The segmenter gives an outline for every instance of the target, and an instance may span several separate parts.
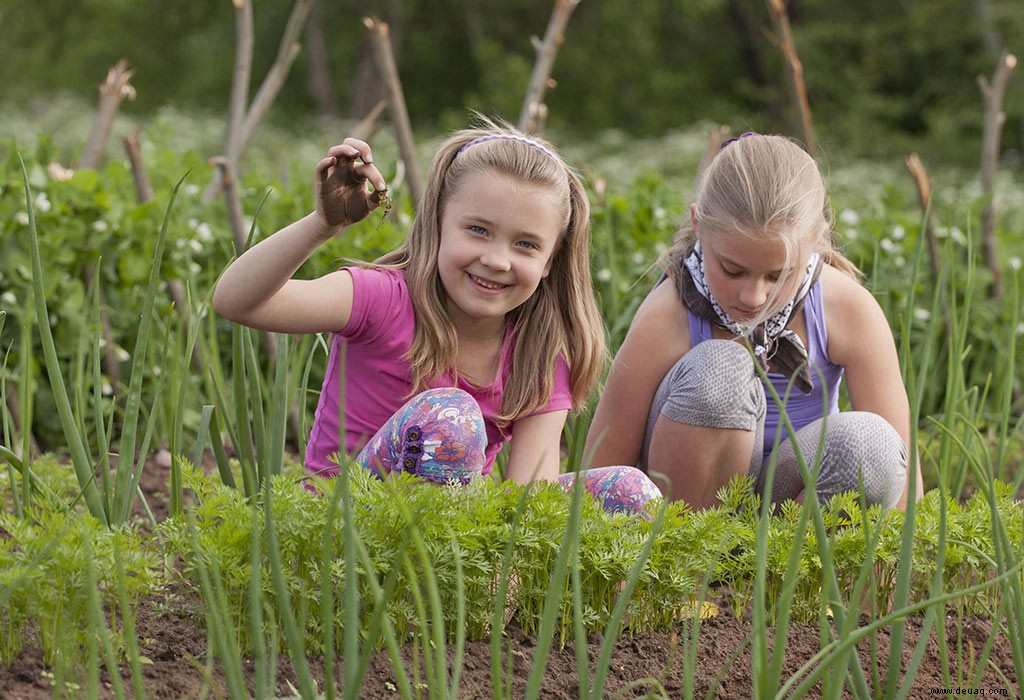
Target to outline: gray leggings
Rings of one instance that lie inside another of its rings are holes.
[[[823,436],[821,464],[815,488],[820,504],[834,495],[848,490],[859,491],[862,478],[867,502],[893,507],[902,495],[907,469],[907,449],[897,432],[885,419],[874,413],[851,411],[831,415],[808,424],[797,431],[795,441],[783,434],[778,450],[771,496],[773,503],[793,498],[805,489],[795,449],[799,447],[808,468],[813,469]],[[638,466],[647,472],[647,459],[655,423],[661,415],[680,423],[705,427],[755,431],[754,447],[748,474],[755,479],[755,490],[763,495],[769,459],[763,458],[762,448],[766,402],[764,387],[756,372],[749,352],[741,344],[725,340],[708,340],[698,344],[685,354],[667,374],[655,395],[649,415],[644,446]]]

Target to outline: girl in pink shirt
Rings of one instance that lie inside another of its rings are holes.
[[[377,208],[387,198],[387,187],[366,142],[350,138],[331,148],[316,168],[316,210],[246,251],[226,270],[215,291],[213,307],[228,319],[264,330],[295,333],[333,332],[332,350],[307,451],[306,466],[314,474],[333,475],[340,465],[339,420],[345,417],[345,453],[378,476],[402,469],[436,483],[463,482],[491,471],[496,454],[506,441],[511,441],[506,477],[521,482],[537,479],[571,481],[574,475],[560,476],[560,439],[569,410],[581,407],[598,379],[604,357],[604,331],[592,290],[589,255],[589,204],[580,180],[547,141],[488,123],[484,128],[458,131],[443,143],[434,158],[420,207],[405,243],[370,265],[343,268],[314,280],[291,279],[301,264],[323,243]],[[587,471],[586,488],[610,510],[638,510],[660,491],[643,473],[629,466]],[[345,404],[338,406],[343,381]]]

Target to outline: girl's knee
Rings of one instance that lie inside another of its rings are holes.
[[[644,511],[648,502],[663,495],[661,491],[643,471],[631,466],[608,466],[581,471],[578,475],[584,479],[584,489],[608,512],[638,513]],[[558,479],[567,489],[571,488],[577,475],[573,474],[566,474]]]
[[[848,490],[860,491],[862,485],[868,504],[878,503],[890,508],[899,500],[905,484],[907,469],[907,448],[897,431],[882,416],[867,412],[845,412],[830,417],[827,429],[826,458],[823,463],[818,485],[819,496],[824,491],[830,495]]]
[[[753,360],[748,350],[738,343],[725,340],[709,340],[697,344],[683,356],[665,379],[665,400],[660,412],[667,417],[678,422],[708,427],[752,430],[765,411],[764,391],[755,370]]]

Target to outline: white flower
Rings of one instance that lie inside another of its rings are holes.
[[[192,240],[189,244],[193,252],[201,252],[203,248],[202,244],[197,240]]]
[[[643,253],[638,251],[639,252],[634,253],[633,260],[635,264],[640,265],[644,263],[647,258]]]
[[[656,220],[662,220],[666,218],[667,214],[665,208],[661,207],[656,207],[653,211],[653,215]]]
[[[187,225],[190,229],[195,230],[200,222],[198,218],[192,217],[187,220]]]
[[[113,395],[113,389],[111,383],[105,377],[102,381],[101,392],[103,396],[109,396]]]
[[[950,235],[955,242],[960,245],[965,245],[967,241],[966,237],[963,233],[959,228],[954,226],[955,227],[951,227],[949,231]]]
[[[129,352],[125,349],[119,346],[115,346],[114,354],[116,359],[120,362],[125,362],[129,360],[131,356]]]
[[[931,315],[930,310],[923,308],[916,308],[914,311],[914,317],[919,320],[925,321],[929,320]]]
[[[191,275],[195,276],[199,275],[202,269],[198,263],[192,262],[189,267],[189,271]]]
[[[201,241],[206,242],[212,240],[213,236],[212,228],[207,222],[200,222],[195,228],[198,237]]]
[[[35,209],[43,213],[48,212],[51,208],[51,204],[47,197],[46,193],[42,192],[38,194],[34,203]]]
[[[96,220],[91,226],[92,230],[96,232],[104,232],[108,230],[108,225],[105,221],[101,220]]]
[[[839,216],[839,220],[843,223],[850,226],[854,226],[858,224],[860,219],[859,215],[855,210],[849,209],[844,209]]]
[[[15,216],[15,221],[19,224],[26,227],[29,223],[29,217],[27,212],[23,211],[19,211]]]
[[[846,230],[846,237],[852,240],[856,239],[860,236],[856,229],[851,228]]]
[[[193,184],[189,184],[184,187],[184,192],[189,195],[195,195],[199,193],[200,189],[198,185]]]
[[[48,163],[47,170],[49,175],[52,180],[63,182],[70,180],[74,173],[74,170],[65,168],[61,164],[54,162]]]
[[[902,240],[905,236],[906,232],[905,228],[901,225],[897,225],[893,228],[892,235],[892,239],[898,241]]]
[[[7,291],[0,295],[0,301],[14,306],[17,302],[17,298],[15,294],[11,291]]]
[[[894,265],[898,268],[904,267],[906,263],[905,259],[902,255],[898,255],[894,260]]]
[[[885,238],[881,240],[880,245],[881,249],[887,253],[893,254],[897,253],[901,248],[889,238]]]
[[[1017,333],[1017,335],[1024,335],[1024,323],[1019,323],[1016,329]]]
[[[1009,259],[1010,267],[1015,271],[1019,271],[1022,266],[1022,260],[1019,256],[1014,256]]]
[[[597,272],[596,276],[599,281],[607,283],[612,279],[612,274],[610,270],[605,267]]]

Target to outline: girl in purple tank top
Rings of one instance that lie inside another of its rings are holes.
[[[611,368],[587,438],[598,465],[633,464],[668,483],[668,493],[698,508],[716,505],[719,491],[734,476],[748,475],[765,500],[802,499],[811,490],[822,503],[839,492],[863,489],[868,503],[905,507],[909,482],[908,461],[914,467],[916,498],[923,492],[916,456],[908,460],[911,429],[910,411],[891,328],[874,298],[858,281],[859,271],[835,247],[823,178],[812,157],[788,138],[750,133],[724,142],[701,178],[696,196],[674,244],[662,260],[666,275],[640,307]],[[844,380],[852,410],[839,412],[839,381]],[[800,467],[801,458],[810,470],[805,480]]]

